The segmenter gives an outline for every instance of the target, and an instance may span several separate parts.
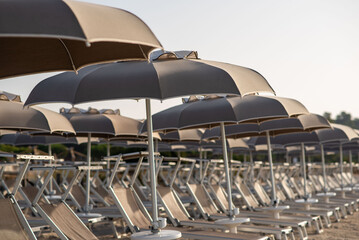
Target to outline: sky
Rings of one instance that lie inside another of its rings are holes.
[[[90,2],[111,6],[127,10],[135,14],[147,23],[166,50],[196,50],[202,59],[226,62],[254,69],[262,74],[269,82],[278,96],[294,98],[303,103],[311,112],[321,114],[325,111],[331,112],[334,116],[343,110],[349,112],[355,117],[359,117],[359,12],[359,1],[355,0],[253,0],[249,1],[239,0],[214,1],[210,0],[184,0],[178,1],[160,0],[86,0]],[[57,73],[47,73],[0,80],[0,90],[7,91],[21,95],[24,102],[34,86],[42,80]],[[119,109],[123,115],[140,119],[145,117],[145,108],[144,101],[126,100],[120,100],[76,105],[83,108],[90,107]],[[152,102],[152,109],[153,113],[181,103],[181,98]],[[70,107],[66,104],[46,104],[41,106],[57,111],[61,106]]]

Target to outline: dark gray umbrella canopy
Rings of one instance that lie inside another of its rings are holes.
[[[199,127],[203,127],[210,128],[219,125],[220,122],[231,123],[235,123],[258,122],[278,118],[285,118],[308,113],[308,110],[299,102],[293,99],[277,97],[275,96],[255,96],[250,95],[243,97],[223,97],[196,101],[182,104],[165,110],[153,115],[153,126],[154,130],[166,130]],[[145,127],[142,131],[146,131]]]
[[[288,135],[289,133],[298,132],[302,132],[304,131],[309,132],[315,129],[330,128],[330,124],[326,119],[319,115],[315,114],[304,114],[294,118],[290,118],[270,120],[265,121],[261,123],[255,124],[253,123],[247,124],[229,125],[225,127],[226,134],[227,138],[240,138],[252,136],[265,136],[267,131],[273,136],[284,134]],[[216,127],[211,129],[207,129],[203,135],[203,139],[213,139],[221,137],[220,128]],[[261,144],[266,144],[266,138],[262,137]],[[275,141],[274,144],[282,144],[284,143]]]
[[[99,111],[91,107],[87,112],[77,108],[73,108],[69,109],[62,108],[60,111],[72,124],[78,136],[88,136],[89,132],[94,137],[102,137],[106,138],[118,136],[127,137],[137,137],[142,124],[140,121],[130,118],[122,116],[117,112],[111,110],[103,111]]]
[[[0,78],[50,71],[76,70],[86,65],[100,62],[130,59],[147,59],[151,51],[156,48],[162,48],[160,43],[147,25],[135,15],[123,10],[79,1],[43,0],[18,0],[14,1],[0,0],[0,63],[1,67]]]
[[[354,130],[349,127],[343,125],[331,123],[332,128],[321,129],[310,132],[300,132],[287,134],[276,136],[271,138],[271,142],[275,144],[290,145],[296,145],[301,143],[312,144],[330,144],[342,142],[347,142],[352,141],[359,140],[359,137]],[[265,137],[260,137],[258,138],[253,138],[249,141],[249,145],[265,144],[266,142]]]
[[[261,92],[275,93],[263,76],[253,70],[239,66],[223,63],[198,59],[196,54],[189,52],[184,58],[180,58],[173,54],[165,59],[160,57],[150,63],[142,61],[122,62],[96,65],[87,67],[80,70],[77,75],[69,72],[64,73],[48,78],[36,85],[30,94],[25,105],[54,102],[66,102],[71,104],[75,104],[94,101],[129,98],[131,99],[142,98],[160,99],[161,100],[176,97],[192,95],[221,94],[230,94],[243,95]]]
[[[6,144],[18,146],[29,145],[42,145],[61,144],[77,144],[81,143],[81,140],[75,137],[70,137],[68,138],[60,136],[33,136],[26,134],[22,134],[16,133],[18,134],[6,134],[1,136],[0,139],[0,143],[2,144]]]

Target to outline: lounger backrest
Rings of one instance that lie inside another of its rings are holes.
[[[250,206],[247,206],[251,208],[255,208],[259,207],[259,205],[257,201],[252,194],[246,185],[245,185],[242,181],[238,183],[239,190],[242,196],[245,200],[245,202]]]
[[[188,221],[189,219],[187,216],[180,207],[170,187],[157,187],[158,193],[159,191],[160,196],[167,207],[171,213],[173,217],[180,221]]]
[[[32,202],[33,202],[39,190],[38,188],[34,186],[29,185],[25,187],[20,188],[22,189],[22,190],[25,194],[28,199]],[[39,201],[40,202],[44,202],[44,199],[40,198]]]
[[[115,204],[112,198],[108,192],[107,191],[105,187],[101,184],[99,184],[95,189],[100,196],[109,204],[111,205],[115,205]]]
[[[75,215],[64,203],[54,204],[45,204],[41,203],[40,206],[51,219],[55,224],[69,239],[74,240],[96,240],[97,238]]]
[[[133,192],[130,188],[116,187],[117,188],[113,188],[114,194],[115,193],[117,198],[121,204],[123,208],[123,209],[126,213],[134,226],[136,226],[141,229],[148,229],[151,224],[150,222],[145,216],[142,212],[138,204]]]
[[[188,184],[188,185],[191,189],[201,205],[203,209],[207,214],[211,215],[216,214],[218,213],[216,208],[212,205],[212,202],[209,198],[202,185],[200,184]]]
[[[10,199],[6,198],[7,199],[0,199],[0,210],[1,214],[0,221],[0,239],[3,240],[29,240],[28,234],[26,232],[21,224],[21,223],[14,208],[13,204]]]
[[[253,187],[258,196],[264,204],[268,204],[268,206],[271,202],[271,200],[267,194],[263,189],[263,188],[258,181],[256,181],[253,183]]]
[[[295,199],[295,195],[291,188],[289,187],[286,179],[282,179],[284,180],[281,180],[281,184],[283,189],[290,200],[291,200]]]
[[[214,192],[218,199],[221,203],[222,204],[223,204],[227,211],[229,208],[229,206],[227,197],[225,196],[223,191],[220,185],[211,185],[214,191]]]
[[[86,197],[81,187],[76,184],[74,184],[71,190],[71,195],[73,196],[80,206],[85,206],[86,201]]]

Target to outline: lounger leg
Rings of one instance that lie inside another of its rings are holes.
[[[331,225],[331,221],[329,216],[323,216],[324,224],[326,228],[329,228]]]
[[[323,232],[322,225],[320,219],[320,218],[317,219],[312,221],[315,223],[313,223],[316,230],[316,234],[317,233],[319,234]]]
[[[342,218],[347,218],[347,211],[345,206],[341,206],[340,209],[341,207]]]
[[[111,224],[112,230],[114,234],[114,238],[116,239],[120,239],[121,237],[120,233],[119,235],[117,229],[116,228],[115,221],[111,221]]]
[[[290,233],[290,236],[291,240],[295,240],[295,237],[293,231]]]
[[[337,222],[340,222],[341,217],[340,216],[340,211],[339,210],[335,210],[333,213],[335,214],[333,214],[335,218],[336,223]]]

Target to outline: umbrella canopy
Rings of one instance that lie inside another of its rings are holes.
[[[166,130],[188,128],[195,128],[202,127],[211,128],[217,126],[222,122],[232,124],[237,123],[258,122],[278,118],[285,118],[308,113],[308,110],[299,102],[293,99],[271,96],[251,96],[239,97],[220,97],[201,100],[182,104],[165,110],[153,115],[153,126],[154,130]],[[146,131],[146,126],[144,123],[144,129],[141,131]]]
[[[17,133],[15,134],[6,134],[1,136],[0,139],[0,143],[3,144],[13,145],[17,146],[32,145],[41,145],[62,144],[79,144],[87,142],[87,138],[79,137],[65,137],[53,135],[51,137],[50,135],[46,136],[34,136],[27,134],[23,134]],[[92,141],[97,142],[98,140],[99,139],[93,138],[92,137]]]
[[[74,128],[78,136],[88,136],[89,132],[93,137],[100,137],[107,138],[116,136],[127,137],[137,137],[142,124],[140,121],[130,118],[119,115],[119,111],[108,110],[98,110],[90,107],[87,111],[82,109],[74,108],[69,109],[61,108],[60,113],[64,116],[70,121]]]
[[[4,100],[0,100],[0,128],[3,129],[18,131],[43,131],[49,133],[60,133],[75,134],[74,129],[69,121],[65,117],[60,114],[47,109],[35,106],[34,107],[24,108],[24,105],[20,102]]]
[[[0,63],[1,67],[0,78],[51,71],[77,70],[86,65],[95,63],[128,59],[147,59],[149,54],[153,49],[162,47],[150,28],[138,17],[124,10],[79,1],[59,0],[22,0],[12,1],[0,0],[0,7]]]
[[[0,100],[11,101],[17,102],[21,102],[21,99],[19,95],[14,94],[4,91],[0,91]]]
[[[241,138],[251,136],[265,136],[267,131],[273,136],[284,134],[283,138],[289,137],[288,133],[292,133],[294,132],[299,135],[302,134],[297,132],[307,131],[304,135],[308,132],[314,129],[330,128],[331,126],[325,118],[319,115],[315,114],[305,114],[292,118],[278,119],[265,121],[261,123],[255,124],[254,123],[233,125],[229,125],[225,127],[226,135],[227,138]],[[203,139],[213,139],[221,137],[220,128],[216,127],[211,129],[207,129],[203,135]],[[249,145],[253,145],[266,144],[266,137],[250,137],[252,138],[248,141]],[[285,141],[272,141],[272,143],[277,144],[283,145],[289,143]],[[297,140],[294,133],[293,135],[293,140]],[[279,139],[280,135],[276,138]],[[297,141],[296,143],[301,143]]]
[[[186,129],[182,130],[179,130],[167,133],[160,133],[160,134],[162,141],[168,141],[166,142],[177,141],[184,141],[197,142],[201,142],[204,131],[203,129]]]
[[[331,124],[327,126],[331,126],[330,128],[322,129],[315,130],[310,132],[299,132],[281,135],[275,136],[271,138],[271,142],[275,144],[288,145],[297,145],[301,143],[312,144],[326,144],[343,142],[347,142],[351,141],[358,140],[359,138],[358,134],[352,129],[350,127],[339,124],[335,124],[331,123]],[[266,137],[252,137],[248,142],[249,145],[257,145],[266,143]],[[277,121],[282,121],[281,119]]]
[[[248,150],[249,148],[249,147],[246,142],[242,139],[232,139],[228,138],[230,139],[226,139],[226,143],[228,150]],[[222,148],[221,141],[217,140],[215,141],[206,141],[202,142],[201,146],[204,148]]]
[[[275,93],[263,76],[251,69],[230,64],[203,60],[198,58],[193,52],[189,52],[184,57],[173,54],[169,58],[168,54],[162,55],[149,63],[142,61],[122,62],[96,65],[87,67],[80,70],[77,75],[67,72],[48,78],[36,85],[30,94],[25,105],[54,102],[66,102],[72,104],[77,104],[92,101],[96,101],[125,98],[148,98],[161,100],[170,98],[195,94],[215,94],[217,93],[243,95],[261,92]],[[63,92],[58,90],[63,88]],[[164,60],[163,56],[167,56]]]

